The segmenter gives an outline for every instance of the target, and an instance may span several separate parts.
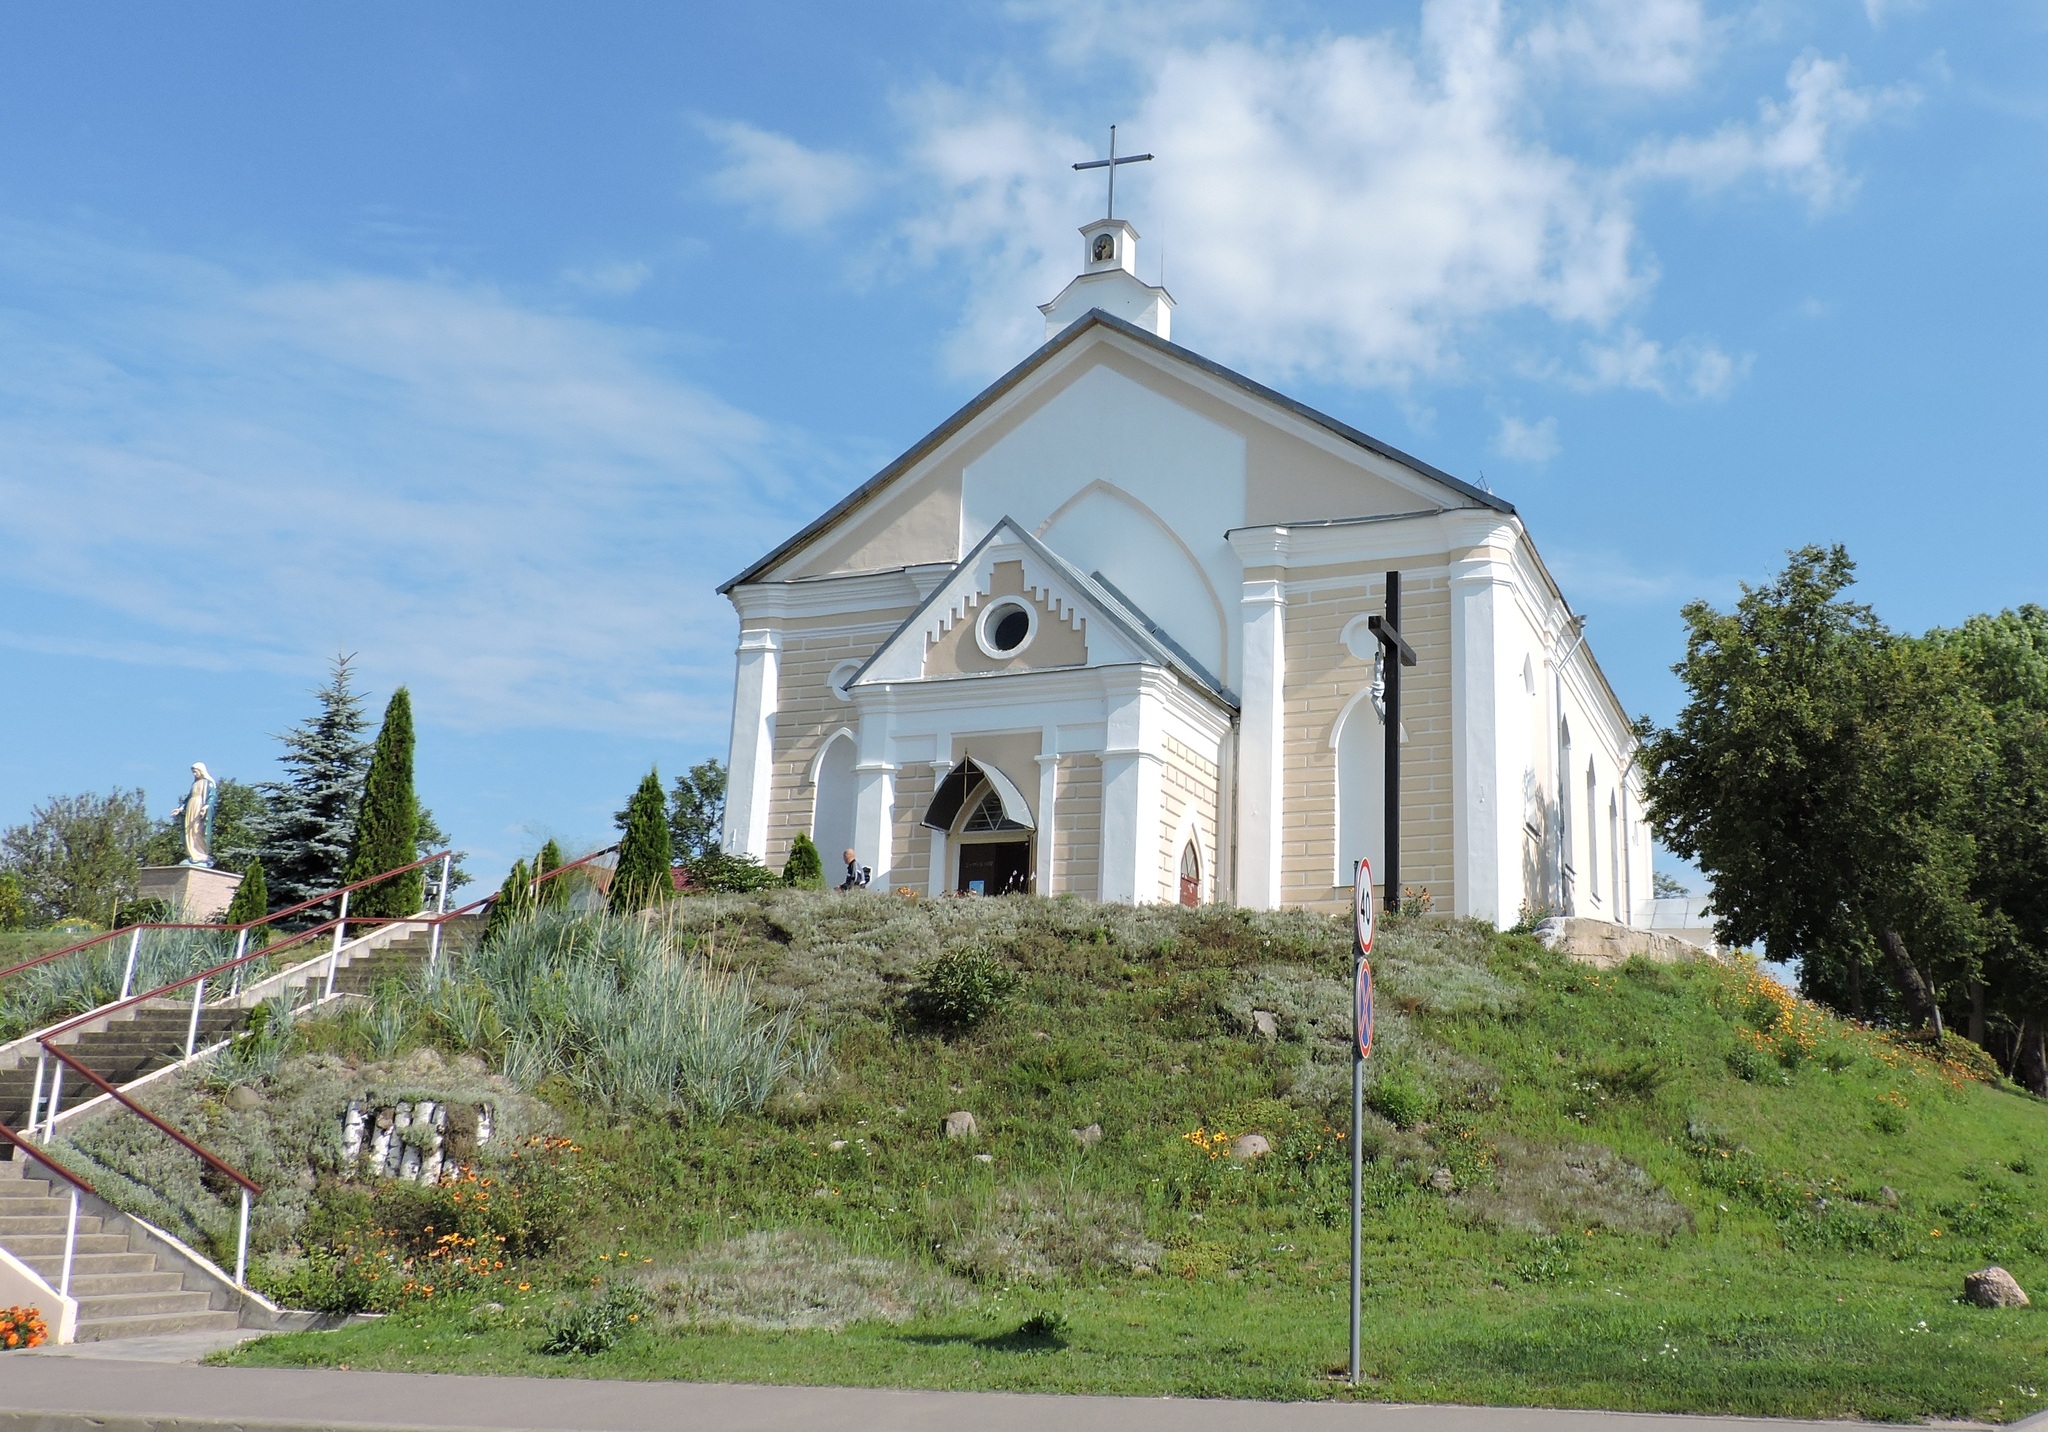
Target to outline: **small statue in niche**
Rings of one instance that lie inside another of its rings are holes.
[[[217,784],[202,761],[192,765],[193,784],[172,815],[180,820],[186,857],[180,864],[208,868],[214,865],[212,847]]]

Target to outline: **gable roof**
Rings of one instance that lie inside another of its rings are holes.
[[[975,396],[903,454],[774,549],[716,589],[722,594],[757,578],[824,532],[945,442],[1031,374],[1093,328],[1100,326],[1194,367],[1354,444],[1449,487],[1471,501],[1511,516],[1516,512],[1513,504],[1229,368],[1100,309],[1092,309]]]
[[[954,568],[954,575],[969,570],[987,548],[1001,539],[1021,545],[1060,577],[1100,615],[1129,645],[1154,664],[1175,670],[1194,686],[1234,712],[1240,707],[1239,699],[1138,608],[1101,578],[1086,575],[1006,514]],[[951,579],[936,586],[844,684],[849,689],[859,684],[873,666],[909,632],[922,628],[932,608],[952,596]]]

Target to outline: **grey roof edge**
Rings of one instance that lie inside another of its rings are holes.
[[[996,522],[955,567],[955,573],[967,566],[1006,529],[1082,593],[1133,643],[1154,653],[1160,665],[1179,671],[1207,694],[1233,711],[1239,710],[1238,698],[1198,664],[1179,651],[1177,645],[1161,641],[1121,609],[1122,603],[1028,531],[1007,514]],[[848,689],[862,680],[874,662],[908,630],[920,623],[945,592],[948,584],[940,582],[877,647],[845,683]]]
[[[720,595],[751,581],[793,553],[937,448],[1032,372],[1098,325],[1176,358],[1279,407],[1344,439],[1445,485],[1481,505],[1512,515],[1514,506],[1495,495],[1208,358],[1097,308],[1089,311],[991,383],[901,455],[756,562],[717,588]]]

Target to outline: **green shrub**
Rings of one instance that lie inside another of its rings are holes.
[[[1412,1129],[1427,1118],[1433,1103],[1429,1092],[1403,1073],[1391,1071],[1376,1081],[1367,1096],[1367,1104],[1401,1130]]]
[[[1015,974],[982,950],[970,947],[945,950],[921,966],[908,997],[909,1012],[921,1022],[941,1028],[962,1029],[981,1023],[1001,1005],[1017,985]]]
[[[637,1287],[621,1282],[608,1282],[596,1296],[577,1303],[548,1317],[547,1332],[539,1350],[548,1355],[592,1356],[612,1350],[640,1323],[648,1308],[645,1296]]]
[[[782,875],[783,884],[793,888],[821,890],[826,887],[823,863],[820,853],[809,835],[799,832],[794,839]]]
[[[713,846],[687,863],[685,867],[693,890],[715,893],[746,893],[768,887],[778,882],[778,876],[751,855],[731,853]]]

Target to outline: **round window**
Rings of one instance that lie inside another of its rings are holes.
[[[1021,602],[1012,599],[992,603],[977,623],[976,634],[979,645],[986,655],[999,659],[1014,656],[1028,644],[1035,633],[1036,622],[1034,609]]]

